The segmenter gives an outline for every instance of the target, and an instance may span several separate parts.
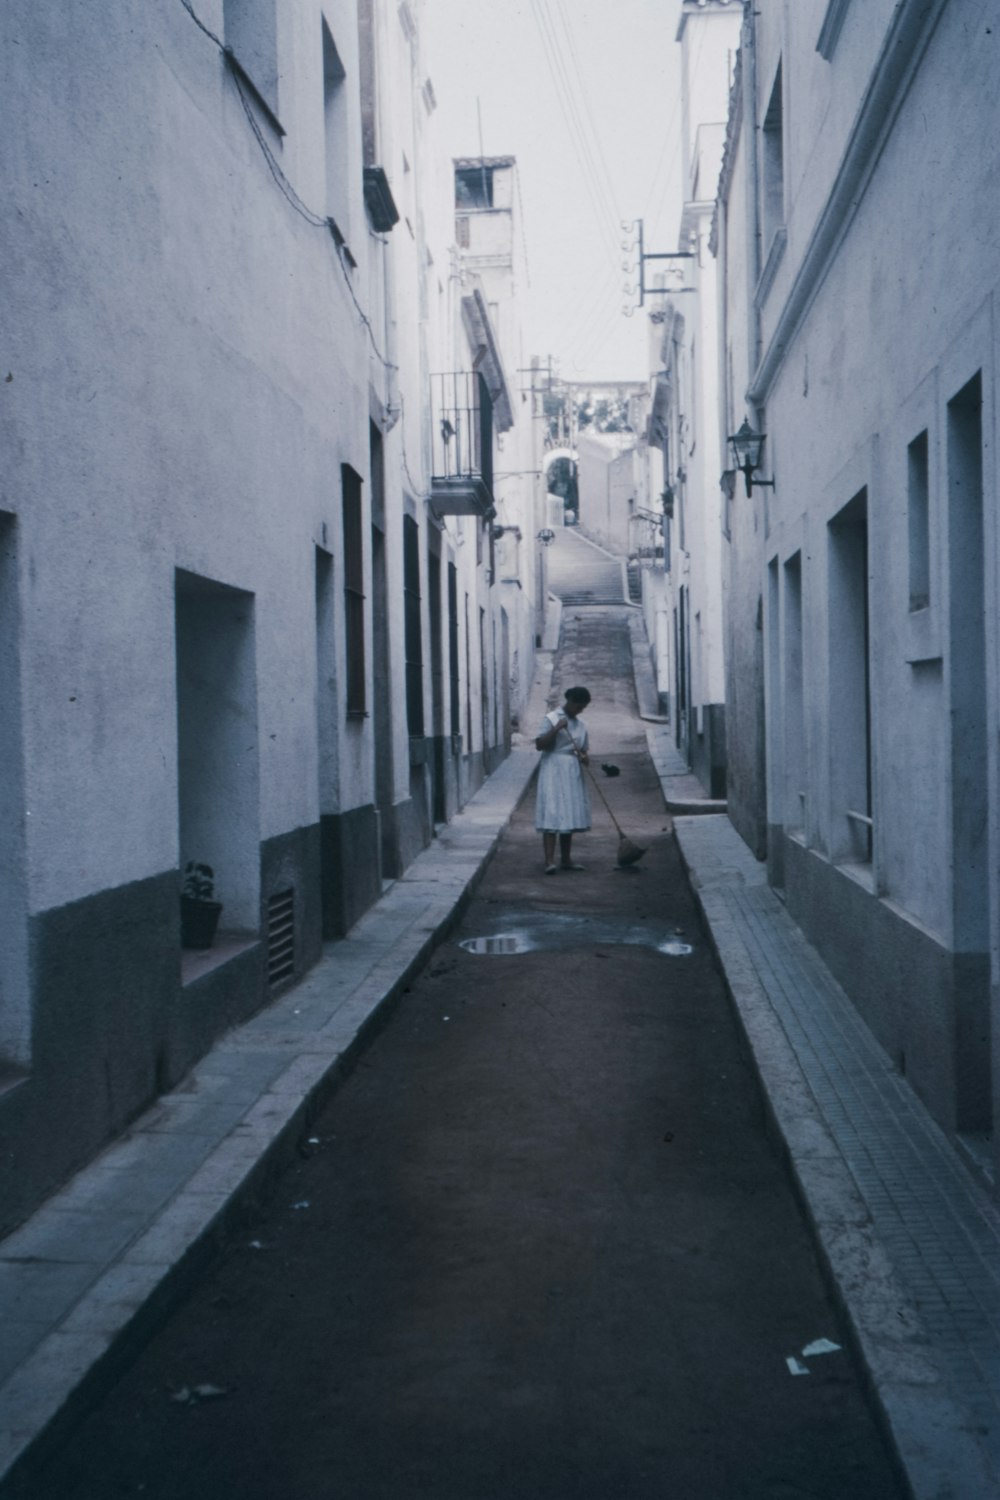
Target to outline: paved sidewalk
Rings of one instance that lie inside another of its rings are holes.
[[[28,1495],[15,1468],[37,1440],[65,1430],[201,1269],[296,1149],[304,1130],[337,1086],[368,1033],[458,919],[538,763],[530,738],[517,738],[508,759],[343,940],[326,945],[323,957],[301,984],[217,1043],[176,1090],[162,1097],[119,1139],[48,1201],[28,1222],[0,1243],[0,1486]],[[540,653],[527,718],[530,728],[544,715],[552,669],[552,654]]]
[[[1000,1493],[1000,1215],[898,1072],[768,885],[763,872],[725,816],[676,818],[675,831],[759,1072],[770,1116],[788,1152],[791,1166],[916,1500],[988,1500]]]
[[[646,737],[650,755],[660,780],[667,809],[675,815],[688,815],[725,813],[727,805],[725,799],[712,799],[707,796],[699,780],[691,771],[675,744],[672,729],[659,727],[666,720],[652,721],[648,715],[642,714],[646,723]]]

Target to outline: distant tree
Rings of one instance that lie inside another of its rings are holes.
[[[591,391],[577,398],[575,405],[576,424],[579,431],[591,426],[594,430],[602,433],[631,431],[627,398],[620,395],[603,395]]]
[[[566,390],[553,387],[545,392],[542,399],[542,411],[546,421],[546,446],[555,447],[565,444],[569,437],[569,427]]]

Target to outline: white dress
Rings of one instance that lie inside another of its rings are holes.
[[[543,832],[569,833],[591,828],[591,812],[583,768],[574,751],[586,752],[588,747],[587,731],[579,717],[571,720],[558,708],[548,713],[538,731],[539,735],[548,733],[560,719],[567,718],[566,728],[559,730],[553,749],[542,752],[538,773],[536,807],[536,830]]]

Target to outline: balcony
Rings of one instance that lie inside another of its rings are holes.
[[[439,519],[447,515],[472,515],[484,520],[491,519],[495,511],[493,492],[493,402],[481,374],[469,371],[431,375],[432,467],[430,507]]]

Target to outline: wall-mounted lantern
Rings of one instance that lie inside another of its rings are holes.
[[[494,524],[491,527],[491,537],[494,542],[502,540],[506,536],[514,536],[519,543],[522,539],[521,528],[517,526]]]
[[[753,478],[760,465],[762,449],[766,434],[756,432],[745,418],[738,432],[728,437],[735,457],[735,467],[744,474],[747,497],[751,496],[754,482],[759,487],[774,487],[774,479]]]

